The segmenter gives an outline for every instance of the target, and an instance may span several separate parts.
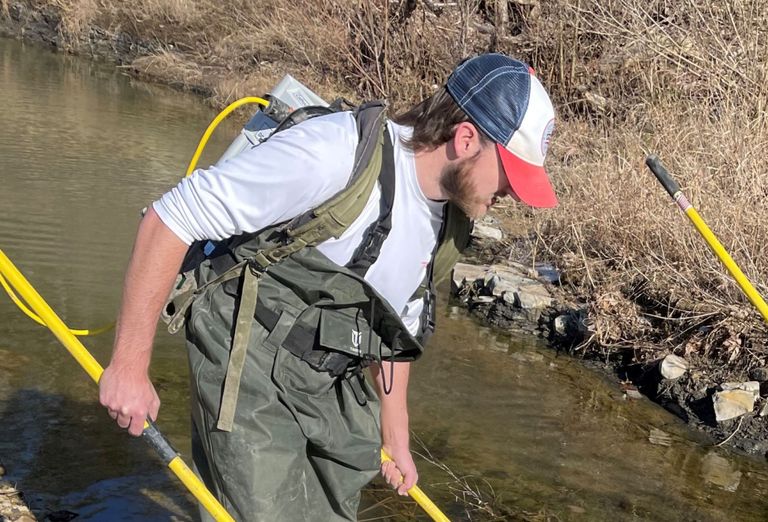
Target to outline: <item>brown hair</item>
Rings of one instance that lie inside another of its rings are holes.
[[[398,124],[413,127],[413,133],[410,139],[403,141],[404,145],[414,152],[433,150],[452,139],[454,135],[455,126],[463,122],[472,122],[466,113],[458,106],[445,87],[443,87],[430,97],[419,103],[409,110],[394,117],[393,121]],[[482,145],[491,140],[478,127]]]

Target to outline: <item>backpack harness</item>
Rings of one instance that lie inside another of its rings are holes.
[[[408,361],[418,358],[434,329],[435,309],[435,286],[448,276],[460,253],[468,245],[471,222],[453,203],[446,204],[440,234],[424,280],[411,299],[423,298],[424,305],[420,321],[421,331],[414,337],[405,327],[398,312],[365,281],[364,275],[377,258],[391,227],[391,213],[395,191],[395,176],[393,146],[387,129],[385,103],[378,101],[362,105],[354,111],[359,137],[352,174],[346,187],[322,204],[291,220],[214,243],[197,242],[191,246],[163,314],[170,333],[177,333],[187,322],[190,311],[202,297],[231,309],[234,326],[218,421],[218,429],[231,430],[241,375],[253,326],[257,323],[269,332],[269,339],[317,369],[339,377],[351,369],[357,372],[375,360]],[[349,263],[341,268],[313,247],[329,239],[340,237],[363,210],[377,181],[381,188],[379,217],[369,227]],[[228,302],[213,294],[218,291],[232,296]],[[308,117],[320,114],[313,108]],[[367,350],[361,349],[366,339]],[[292,120],[301,120],[293,113]]]

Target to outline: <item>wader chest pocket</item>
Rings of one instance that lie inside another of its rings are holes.
[[[324,348],[349,354],[357,357],[361,357],[367,354],[378,354],[380,339],[376,333],[372,332],[362,310],[354,308],[339,309],[323,308],[320,315],[319,344]]]

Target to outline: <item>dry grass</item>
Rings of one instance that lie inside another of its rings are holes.
[[[328,98],[343,96],[354,101],[387,96],[397,109],[432,93],[459,59],[476,52],[499,49],[531,62],[553,95],[560,117],[549,163],[563,204],[552,212],[533,212],[516,207],[506,212],[511,227],[533,229],[532,244],[538,257],[547,256],[564,268],[568,279],[587,300],[591,313],[592,345],[606,351],[647,348],[651,357],[661,345],[679,352],[747,366],[765,364],[764,327],[729,277],[643,165],[649,151],[660,155],[700,213],[761,292],[768,290],[763,200],[768,190],[766,171],[768,60],[765,53],[768,4],[759,0],[677,0],[514,0],[437,2],[432,0],[330,0],[256,3],[239,0],[138,0],[129,3],[104,0],[15,0],[28,5],[56,9],[62,18],[59,28],[71,49],[86,48],[84,40],[91,25],[147,43],[153,53],[127,57],[136,73],[202,92],[218,107],[242,95],[262,94],[288,71]],[[14,0],[0,0],[4,12]]]

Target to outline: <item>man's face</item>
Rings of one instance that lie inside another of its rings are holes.
[[[489,142],[483,146],[472,156],[464,158],[444,168],[440,180],[441,186],[448,195],[450,200],[461,208],[471,219],[478,219],[485,215],[498,198],[509,195],[518,200],[508,181],[503,169],[496,147],[493,143]]]

